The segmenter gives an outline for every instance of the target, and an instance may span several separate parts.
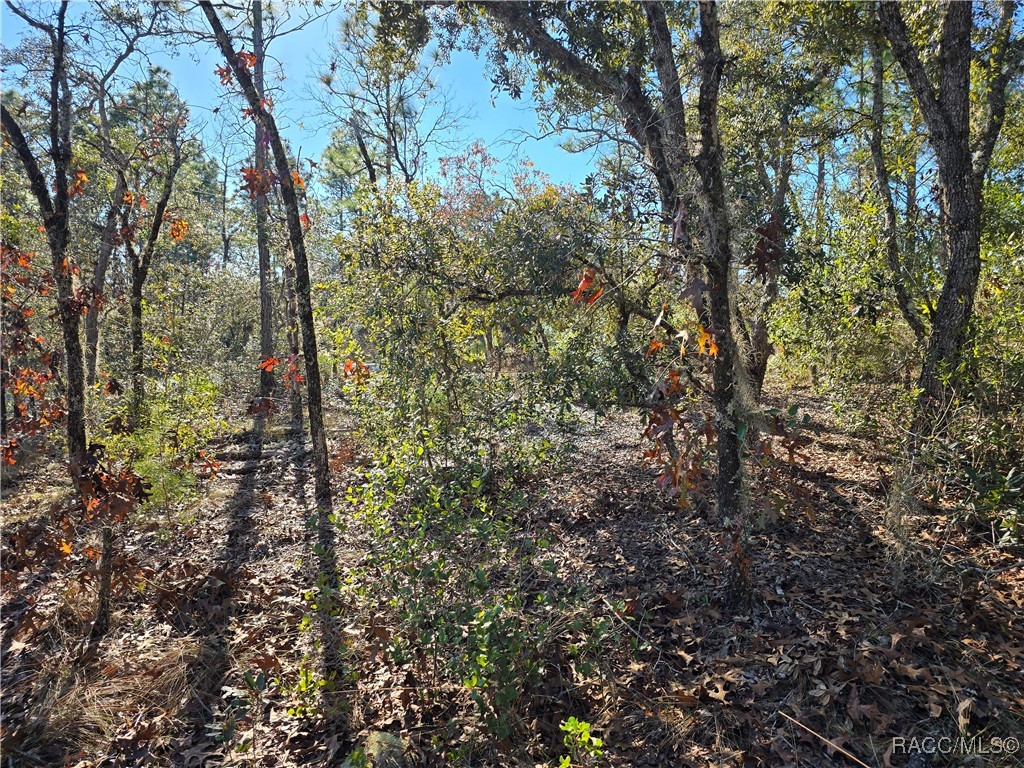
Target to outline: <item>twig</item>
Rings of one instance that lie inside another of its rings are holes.
[[[871,768],[851,753],[815,731],[801,723],[784,712],[780,711],[777,713],[797,725],[806,731],[817,737],[827,744],[847,757],[863,768]]]

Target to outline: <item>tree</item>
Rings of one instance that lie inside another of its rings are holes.
[[[273,301],[271,293],[271,266],[268,197],[263,194],[255,196],[255,205],[260,305],[260,352],[262,360],[268,360],[273,357],[274,350],[273,315]],[[267,47],[264,40],[262,0],[254,0],[252,5],[253,83],[260,101],[266,99],[264,73]],[[262,178],[267,172],[269,138],[261,121],[255,121],[254,171]],[[274,388],[273,369],[263,364],[260,368],[260,396],[269,398]]]
[[[1006,88],[1019,68],[1024,54],[1024,42],[1013,32],[1017,3],[1007,0],[999,4],[998,17],[991,26],[991,38],[983,59],[976,58],[972,43],[975,10],[972,3],[947,3],[942,8],[937,61],[932,75],[898,2],[883,0],[878,7],[878,21],[913,91],[935,153],[941,187],[942,230],[948,262],[918,382],[919,393],[911,440],[920,440],[941,427],[950,392],[946,379],[957,372],[970,321],[981,267],[981,225],[983,209],[983,185],[1006,113]],[[972,64],[978,59],[986,86],[979,130],[972,136]]]
[[[188,230],[187,222],[174,216],[169,208],[178,172],[189,158],[187,149],[192,140],[187,136],[188,110],[166,79],[166,73],[154,68],[146,81],[135,84],[110,110],[105,80],[98,82],[96,99],[101,151],[116,179],[114,193],[102,232],[98,259],[94,271],[93,296],[102,295],[104,278],[113,246],[123,245],[130,278],[129,300],[132,391],[132,423],[138,422],[146,394],[143,337],[143,290],[150,271],[161,232],[167,225],[175,242],[183,239]],[[98,320],[87,315],[87,348],[91,356],[89,368],[94,382],[98,349]],[[155,199],[155,206],[150,210],[147,197]]]
[[[925,320],[914,306],[913,297],[908,288],[907,271],[901,258],[898,215],[890,184],[890,175],[887,167],[883,142],[885,123],[885,78],[883,52],[880,41],[875,36],[870,42],[872,67],[872,123],[869,143],[877,190],[882,204],[884,249],[888,265],[892,273],[897,306],[919,342],[924,342],[928,334]],[[908,206],[912,205],[916,193],[907,192]]]
[[[188,119],[186,113],[170,114],[169,125],[159,125],[156,130],[167,130],[165,140],[170,149],[170,157],[161,173],[158,200],[140,243],[136,241],[136,234],[140,229],[145,217],[140,193],[127,192],[134,200],[121,209],[122,233],[130,275],[130,292],[129,301],[131,317],[132,422],[140,417],[145,397],[145,381],[143,335],[143,289],[151,267],[162,227],[171,217],[168,207],[174,187],[175,179],[185,159],[186,140],[183,134]],[[188,225],[176,220],[170,224],[173,239],[184,237],[181,228]]]
[[[442,62],[439,56],[427,57],[416,47],[404,49],[389,45],[381,34],[379,18],[374,20],[365,4],[360,4],[342,23],[338,42],[332,46],[331,60],[319,79],[323,90],[317,96],[326,113],[337,120],[340,133],[348,144],[356,149],[370,183],[397,177],[408,183],[421,178],[430,152],[437,153],[453,149],[458,143],[457,130],[465,115],[454,106],[451,94],[438,88],[435,75]]]
[[[744,511],[741,424],[750,419],[753,411],[745,349],[741,345],[731,217],[723,168],[719,105],[724,66],[717,3],[708,1],[699,3],[695,55],[698,75],[697,134],[692,136],[687,125],[687,109],[676,52],[682,50],[673,31],[686,25],[682,8],[649,2],[640,6],[578,6],[525,3],[475,3],[500,29],[500,47],[531,56],[542,82],[551,83],[574,99],[613,104],[624,120],[626,131],[644,148],[649,168],[658,185],[664,217],[675,221],[669,247],[684,267],[683,279],[697,298],[699,320],[716,347],[712,393],[716,414],[718,472],[715,493],[720,515],[734,521],[737,541],[742,537]],[[515,76],[507,67],[499,67],[498,82],[516,91]],[[737,560],[735,574],[739,596],[748,593],[742,564]],[[645,87],[644,74],[656,73],[655,94]]]
[[[297,183],[302,177],[292,167],[272,113],[257,91],[246,55],[234,50],[232,41],[209,0],[200,0],[200,4],[213,32],[218,46],[235,80],[244,94],[253,118],[262,124],[274,155],[278,188],[280,190],[295,267],[295,286],[306,377],[309,426],[313,452],[315,492],[317,502],[323,509],[330,509],[331,492],[326,439],[323,425],[321,384],[318,353],[310,291],[309,269],[297,192]],[[271,184],[269,175],[252,179],[258,193],[266,194]]]
[[[57,304],[64,348],[67,391],[67,427],[68,449],[72,462],[80,460],[86,449],[83,351],[79,333],[82,299],[74,290],[74,275],[77,268],[68,250],[71,233],[70,207],[72,198],[88,179],[72,169],[72,95],[68,69],[67,15],[70,3],[65,0],[57,7],[55,23],[33,18],[9,1],[7,6],[30,25],[44,33],[50,44],[50,85],[47,100],[48,151],[53,173],[52,187],[47,181],[39,162],[18,122],[5,105],[0,106],[3,129],[21,162],[41,215],[51,256],[52,268],[57,290]]]

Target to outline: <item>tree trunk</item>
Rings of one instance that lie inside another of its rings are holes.
[[[934,151],[942,190],[940,205],[943,215],[943,246],[948,260],[943,287],[935,311],[918,385],[920,391],[912,431],[910,450],[915,453],[924,439],[943,429],[948,415],[951,381],[955,381],[971,317],[981,268],[980,245],[983,183],[1005,115],[1007,85],[1021,54],[1018,46],[1011,45],[1015,3],[1001,3],[988,66],[991,73],[987,95],[987,112],[973,149],[971,133],[971,75],[973,11],[972,3],[949,3],[944,6],[939,47],[937,84],[933,83],[913,41],[898,2],[887,0],[879,4],[878,21],[915,95]]]
[[[92,294],[85,321],[86,357],[87,374],[86,381],[90,387],[96,383],[99,352],[99,321],[100,305],[105,288],[105,278],[114,246],[119,216],[125,192],[120,175],[113,194],[113,202],[107,214],[101,236],[99,251],[92,279]]]
[[[295,287],[295,277],[294,258],[289,250],[286,266],[285,279],[285,296],[289,351],[290,357],[298,363],[301,355],[298,309]],[[303,419],[301,389],[299,382],[293,379],[288,386],[292,426],[296,433],[301,433],[303,428]]]
[[[84,454],[86,449],[85,409],[84,386],[85,382],[83,352],[79,333],[80,313],[78,304],[73,295],[72,277],[69,273],[57,280],[60,322],[63,336],[67,379],[67,426],[69,446],[69,454],[73,459]],[[61,246],[61,252],[66,253],[66,240]],[[61,258],[61,263],[66,262],[67,256]]]
[[[273,357],[274,347],[273,306],[271,291],[271,261],[269,241],[268,211],[269,205],[267,196],[262,194],[256,196],[255,205],[259,281],[260,316],[260,355],[263,360]],[[252,7],[253,25],[253,48],[255,59],[253,70],[253,82],[259,98],[264,98],[264,77],[265,49],[262,21],[262,0],[255,0]],[[260,121],[255,122],[255,148],[254,157],[256,171],[262,179],[267,170],[268,151],[266,130]],[[272,369],[260,368],[260,397],[271,397],[274,387],[274,375]]]
[[[221,195],[221,229],[220,234],[222,246],[222,265],[225,269],[230,261],[230,255],[231,243],[233,238],[232,234],[228,229],[228,165],[225,152],[221,161],[223,169],[222,172]]]
[[[7,396],[8,396],[7,389],[8,374],[7,367],[7,359],[5,355],[0,355],[0,435],[6,436],[8,429]]]
[[[309,428],[312,444],[316,501],[322,509],[331,509],[330,475],[322,411],[322,392],[308,262],[297,194],[288,157],[274,118],[260,98],[248,71],[239,63],[229,35],[222,25],[210,0],[200,0],[200,5],[210,24],[221,52],[234,74],[257,120],[262,122],[269,138],[274,157],[290,241],[295,261],[295,288],[307,386]]]
[[[131,416],[130,421],[133,427],[137,425],[142,413],[145,396],[144,364],[143,311],[142,300],[143,280],[138,270],[133,268],[132,272],[129,301],[130,311],[130,342],[132,389]]]
[[[981,204],[979,191],[972,188],[970,177],[956,176],[963,171],[964,163],[958,163],[946,173],[940,172],[948,221],[944,235],[949,256],[949,266],[934,317],[926,353],[918,383],[919,390],[918,411],[914,432],[922,437],[932,433],[935,425],[943,424],[949,393],[949,386],[944,380],[947,375],[954,374],[959,364],[972,313],[975,294],[981,270],[980,241]]]
[[[897,234],[898,223],[896,209],[890,187],[889,175],[885,163],[883,148],[884,114],[884,70],[881,46],[878,40],[873,40],[871,45],[873,82],[872,128],[869,142],[875,175],[876,185],[883,211],[883,227],[882,232],[887,263],[892,274],[893,284],[898,308],[920,344],[928,335],[923,321],[915,310],[907,287]]]
[[[90,635],[92,639],[97,639],[106,633],[109,626],[111,602],[111,580],[114,556],[113,547],[113,533],[109,524],[102,529],[102,550],[99,567],[98,602],[96,616]]]
[[[696,162],[703,198],[705,262],[709,279],[708,295],[711,316],[718,338],[718,351],[713,378],[718,431],[716,497],[719,514],[730,521],[733,549],[731,553],[730,596],[738,604],[747,604],[751,596],[745,549],[746,529],[746,513],[743,492],[742,442],[739,431],[740,420],[748,411],[744,379],[746,368],[737,338],[738,319],[731,250],[729,214],[725,190],[718,112],[718,96],[725,62],[720,47],[720,34],[716,3],[710,0],[700,2],[700,22],[701,78],[698,101],[701,141],[701,150]]]
[[[65,0],[58,9],[56,27],[41,25],[52,41],[53,58],[48,99],[49,154],[53,165],[53,195],[21,128],[5,106],[0,106],[3,128],[20,159],[41,213],[51,256],[53,273],[57,291],[58,314],[63,338],[67,384],[67,433],[69,458],[73,464],[85,453],[86,445],[83,350],[79,334],[79,305],[74,293],[74,265],[67,252],[70,239],[70,203],[69,180],[72,155],[71,136],[72,106],[67,74],[65,21],[69,3]]]

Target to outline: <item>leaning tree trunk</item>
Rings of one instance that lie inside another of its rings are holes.
[[[79,335],[80,305],[74,293],[74,264],[68,252],[70,237],[70,199],[69,180],[72,157],[71,134],[71,96],[67,75],[65,18],[70,3],[64,1],[59,8],[57,27],[43,26],[51,38],[53,55],[49,94],[49,152],[53,167],[53,184],[48,184],[20,126],[5,106],[0,105],[3,129],[20,160],[41,213],[50,252],[54,279],[56,285],[58,317],[62,333],[65,359],[68,452],[72,465],[85,454],[86,445],[83,350]]]
[[[273,306],[271,291],[271,260],[269,242],[269,204],[267,195],[260,194],[255,198],[255,207],[259,284],[260,324],[260,353],[263,360],[272,358],[274,349]],[[262,0],[256,0],[253,4],[253,47],[255,59],[253,70],[253,82],[259,98],[264,98],[264,70],[265,48],[262,21]],[[268,151],[266,130],[261,122],[256,121],[254,158],[256,171],[261,179],[267,171]],[[274,387],[274,375],[271,366],[260,366],[260,397],[271,397]]]
[[[259,96],[251,76],[234,51],[230,37],[220,20],[210,0],[200,0],[200,4],[214,33],[221,52],[230,67],[247,100],[256,120],[263,123],[273,153],[292,252],[295,264],[295,288],[306,377],[309,425],[313,456],[316,501],[322,509],[329,510],[331,505],[331,490],[326,438],[323,422],[322,405],[322,387],[312,305],[308,260],[293,173],[285,147],[273,116]]]

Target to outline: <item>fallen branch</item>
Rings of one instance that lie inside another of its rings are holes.
[[[821,740],[850,759],[863,768],[871,768],[851,753],[815,731],[801,723],[784,712],[780,711],[778,713],[788,720],[792,722]]]

